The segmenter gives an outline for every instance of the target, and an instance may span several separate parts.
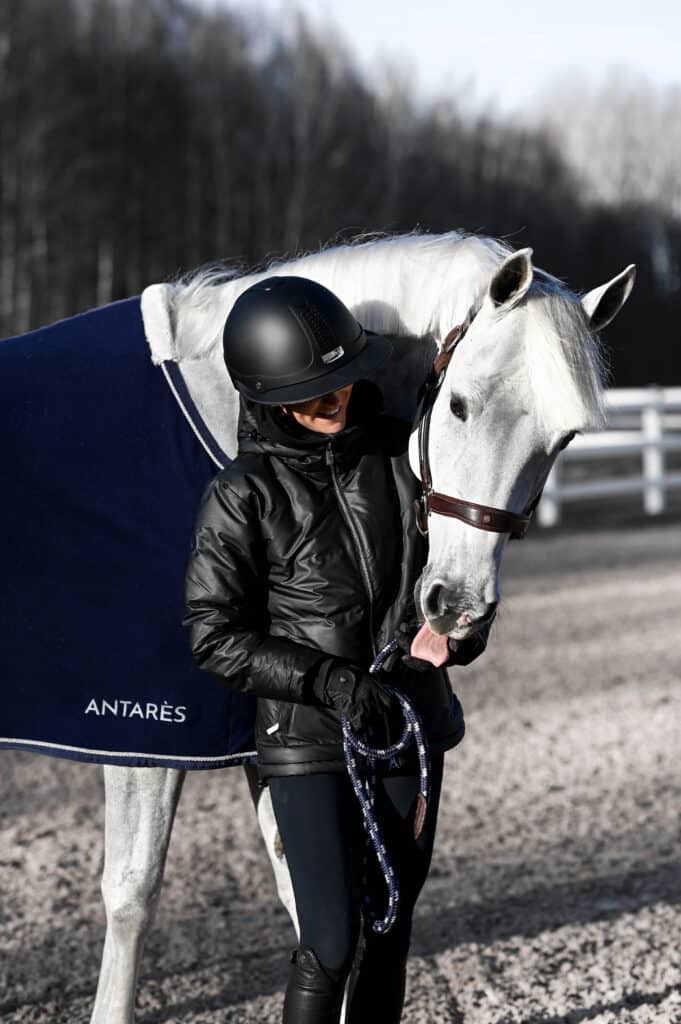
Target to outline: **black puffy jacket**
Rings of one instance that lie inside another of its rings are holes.
[[[426,558],[425,543],[414,528],[412,503],[418,489],[406,457],[410,425],[380,414],[380,394],[372,385],[355,385],[345,429],[332,437],[306,430],[277,410],[260,405],[242,405],[238,458],[212,481],[203,497],[196,522],[186,577],[186,625],[197,664],[226,684],[257,695],[256,738],[260,776],[344,770],[340,714],[312,702],[310,682],[323,657],[336,656],[367,669],[375,653],[402,629],[413,636],[418,626],[412,593]],[[444,670],[417,672],[398,666],[390,678],[416,704],[433,748],[450,748],[463,737],[463,715]],[[463,644],[457,660],[466,664],[484,648],[484,639]]]

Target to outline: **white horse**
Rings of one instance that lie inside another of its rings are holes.
[[[225,318],[238,295],[262,275],[295,274],[311,278],[334,290],[366,328],[395,338],[394,357],[380,378],[388,411],[414,417],[417,391],[441,342],[453,327],[473,318],[451,361],[433,405],[428,453],[433,489],[449,496],[520,514],[533,503],[561,446],[576,432],[602,424],[601,372],[596,335],[619,311],[632,289],[635,269],[631,266],[604,285],[579,298],[551,276],[533,270],[530,249],[513,253],[498,240],[451,233],[437,236],[415,234],[362,241],[269,266],[263,273],[231,278],[224,270],[201,271],[181,283],[150,286],[142,295],[142,312],[153,361],[175,360],[179,364],[193,400],[225,453],[235,454],[238,402],[221,359],[220,337]],[[106,794],[106,846],[102,887],[108,929],[91,1024],[132,1024],[137,968],[160,890],[166,853],[185,772],[174,769],[106,766],[104,770]],[[499,599],[499,570],[508,533],[485,532],[459,519],[430,514],[430,556],[421,584],[420,604],[433,632],[460,638],[477,630]],[[286,866],[276,850],[273,812],[265,789],[257,811],[280,894],[295,923],[296,917]],[[418,474],[418,457],[414,447],[411,464]]]

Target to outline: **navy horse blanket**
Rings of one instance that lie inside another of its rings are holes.
[[[220,452],[192,403],[177,364],[152,365],[137,297],[97,309],[0,343],[0,745],[86,761],[143,766],[158,765],[192,769],[221,767],[239,762],[241,753],[252,749],[253,701],[197,670],[183,628],[183,582],[195,514],[206,486],[227,458]]]

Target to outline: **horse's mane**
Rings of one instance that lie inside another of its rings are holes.
[[[420,233],[362,235],[344,244],[328,246],[317,251],[273,260],[254,270],[245,271],[241,265],[212,264],[190,272],[174,284],[172,299],[176,329],[177,358],[197,358],[207,354],[219,343],[225,319],[239,292],[261,278],[271,275],[300,275],[318,281],[336,293],[367,329],[380,333],[441,339],[450,328],[462,303],[462,297],[477,289],[481,301],[488,279],[511,249],[498,240],[453,232],[435,235]]]
[[[314,252],[271,261],[256,270],[245,271],[242,266],[222,263],[203,266],[168,285],[150,287],[143,296],[143,312],[154,361],[218,358],[224,321],[239,293],[260,278],[271,275],[294,274],[315,279],[335,292],[368,330],[383,334],[442,340],[453,325],[462,321],[472,305],[475,310],[481,305],[494,272],[512,250],[498,239],[454,231],[442,234],[417,233],[360,236],[347,243],[326,247]],[[597,347],[577,297],[552,276],[538,271],[527,298],[533,313],[527,337],[527,353],[530,378],[541,416],[551,429],[585,429],[601,422],[601,366]],[[154,330],[161,342],[155,346],[150,336]]]
[[[525,341],[529,379],[536,399],[538,414],[547,431],[557,433],[567,430],[582,431],[601,428],[605,421],[603,386],[605,367],[602,351],[597,338],[590,329],[586,314],[577,295],[567,289],[561,281],[541,270],[536,270],[526,300],[530,314]]]

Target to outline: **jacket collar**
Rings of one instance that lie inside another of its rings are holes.
[[[272,455],[292,463],[302,470],[315,471],[326,464],[326,452],[331,448],[338,463],[348,468],[357,461],[369,446],[373,431],[383,407],[382,395],[375,385],[367,381],[356,383],[348,408],[348,424],[343,430],[331,436],[306,429],[275,406],[262,405],[242,399],[238,430],[239,454],[256,453]]]

